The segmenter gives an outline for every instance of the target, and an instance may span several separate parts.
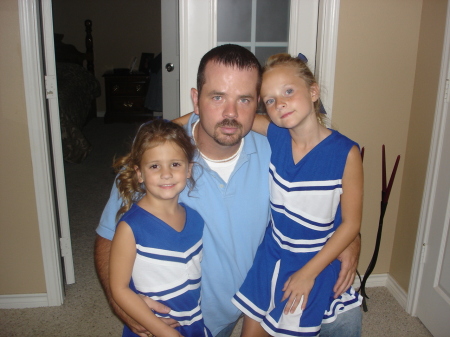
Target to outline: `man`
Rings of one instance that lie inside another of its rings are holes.
[[[202,309],[205,323],[215,337],[228,337],[241,313],[231,302],[231,298],[239,288],[252,264],[257,248],[262,239],[269,217],[269,195],[268,170],[271,152],[266,138],[250,131],[256,113],[261,83],[261,68],[255,56],[245,48],[235,45],[225,45],[211,49],[201,60],[197,77],[197,89],[191,89],[191,95],[194,105],[194,112],[185,128],[199,149],[196,161],[202,166],[194,172],[196,187],[194,191],[183,191],[179,200],[197,210],[205,221],[203,242],[204,254],[202,265]],[[109,251],[116,223],[115,216],[121,202],[114,186],[110,198],[103,213],[97,232],[95,255],[98,275],[113,308],[117,315],[136,332],[145,337],[147,332],[123,313],[111,299],[108,273]],[[340,294],[353,282],[359,251],[359,241],[343,254],[342,270],[334,292]],[[341,325],[337,333],[348,336],[346,326],[355,324],[339,318],[336,322],[325,325],[331,327]],[[147,304],[155,311],[164,312],[168,309],[156,302],[146,299]],[[350,314],[350,319],[358,322],[358,317]]]

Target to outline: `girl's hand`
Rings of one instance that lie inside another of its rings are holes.
[[[170,308],[154,300],[149,297],[139,294],[140,298],[144,301],[151,310],[161,314],[166,314],[170,312],[171,310]],[[180,325],[177,321],[171,318],[165,318],[159,317],[159,319],[172,328],[179,327]]]
[[[288,298],[289,298],[284,310],[284,314],[294,313],[300,303],[301,303],[301,309],[305,310],[308,299],[309,294],[315,282],[315,278],[307,275],[300,269],[289,277],[287,281],[286,281],[282,290],[284,293],[283,297],[281,301],[283,301]]]

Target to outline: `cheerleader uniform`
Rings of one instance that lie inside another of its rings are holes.
[[[333,298],[333,287],[340,271],[340,262],[336,259],[318,275],[309,296],[306,308],[302,312],[300,304],[293,314],[282,314],[287,300],[281,302],[283,285],[291,275],[300,269],[320,251],[342,221],[340,198],[342,191],[342,179],[349,151],[356,143],[334,130],[331,134],[317,145],[296,164],[293,162],[290,132],[271,123],[268,130],[268,138],[272,151],[270,167],[270,189],[271,219],[263,241],[258,250],[252,267],[238,293],[233,297],[232,302],[249,317],[259,322],[266,331],[273,336],[319,336],[321,324],[334,322],[336,315],[361,305],[362,297],[351,287],[337,299]]]
[[[186,222],[182,231],[178,232],[161,220],[134,203],[129,211],[124,214],[121,220],[126,222],[131,228],[135,237],[137,253],[129,286],[135,293],[147,296],[171,308],[168,314],[154,313],[159,317],[165,317],[172,318],[179,322],[181,326],[176,328],[184,337],[213,337],[205,326],[200,308],[201,263],[203,246],[202,238],[204,222],[199,213],[185,205],[181,204],[186,209]],[[122,337],[137,337],[125,324]]]

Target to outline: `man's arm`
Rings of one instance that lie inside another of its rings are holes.
[[[356,271],[358,264],[360,254],[361,244],[361,238],[359,234],[354,240],[338,257],[341,262],[341,268],[338,279],[333,289],[335,299],[339,296],[349,288],[353,283],[356,275]]]

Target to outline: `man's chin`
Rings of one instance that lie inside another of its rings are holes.
[[[242,136],[240,135],[222,135],[214,137],[214,139],[219,145],[226,146],[233,146],[239,144],[242,138]]]

